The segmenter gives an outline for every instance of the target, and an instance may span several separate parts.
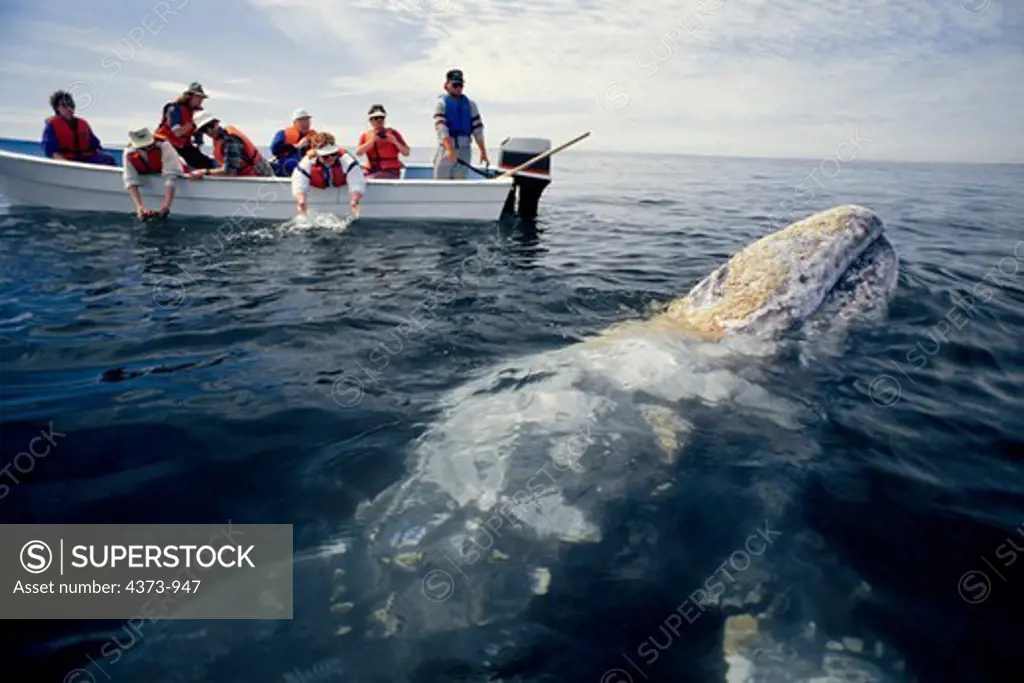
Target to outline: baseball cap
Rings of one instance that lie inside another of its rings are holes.
[[[446,74],[446,80],[453,83],[464,83],[464,78],[462,70],[458,69],[451,69]]]

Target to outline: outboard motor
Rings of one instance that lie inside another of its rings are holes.
[[[503,210],[503,214],[517,213],[520,218],[532,219],[536,217],[540,196],[550,181],[550,165],[551,157],[547,157],[516,174],[512,187]],[[500,144],[499,167],[502,171],[510,170],[551,149],[551,140],[543,138],[507,138]],[[518,189],[518,210],[515,204]]]

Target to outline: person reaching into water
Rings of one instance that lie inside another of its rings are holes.
[[[271,142],[270,151],[274,158],[270,162],[277,176],[286,178],[290,175],[309,147],[312,137],[317,132],[311,128],[311,115],[304,109],[300,108],[293,112],[293,121],[292,125],[277,132]]]
[[[194,179],[209,176],[254,176],[271,177],[275,174],[269,163],[245,134],[233,126],[221,127],[219,118],[204,112],[195,119],[196,131],[202,135],[207,135],[213,140],[214,156],[220,167],[213,169],[198,169],[191,174]]]
[[[358,216],[362,197],[366,189],[366,183],[363,171],[356,159],[344,149],[337,146],[333,135],[329,133],[318,133],[313,142],[313,146],[296,166],[292,176],[292,194],[296,198],[298,215],[308,216],[308,195],[312,189],[323,189],[347,186],[350,198],[350,209],[353,215]]]
[[[364,168],[369,178],[384,178],[399,179],[403,166],[398,155],[409,156],[410,150],[399,131],[385,126],[386,110],[381,104],[374,104],[368,111],[371,128],[361,134],[356,151],[357,156],[366,155],[368,162]]]
[[[193,82],[177,99],[164,105],[160,122],[154,134],[158,138],[170,142],[180,157],[193,169],[210,169],[215,166],[214,161],[201,152],[198,146],[201,136],[196,135],[197,131],[194,119],[198,112],[202,110],[203,101],[208,98],[199,82]]]
[[[123,175],[125,187],[136,209],[136,215],[141,220],[155,216],[166,217],[169,213],[175,194],[176,181],[180,177],[191,178],[186,172],[184,163],[169,142],[156,139],[152,132],[145,126],[129,131],[129,141],[124,151]],[[147,209],[140,193],[141,176],[160,174],[164,180],[165,193],[160,211]]]
[[[447,72],[444,86],[445,94],[439,96],[434,109],[434,123],[439,143],[434,159],[434,179],[465,179],[467,172],[467,166],[472,160],[471,136],[479,147],[481,163],[489,163],[484,137],[484,127],[476,104],[464,94],[464,79],[462,70],[454,69]]]
[[[75,117],[75,102],[70,93],[59,89],[50,97],[50,103],[55,115],[46,120],[41,141],[44,154],[47,158],[60,159],[74,162],[115,166],[116,162],[112,155],[102,151],[102,144],[85,119]]]

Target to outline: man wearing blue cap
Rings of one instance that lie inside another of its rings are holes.
[[[464,179],[468,170],[467,166],[472,160],[471,138],[475,140],[479,149],[481,163],[489,163],[484,137],[484,127],[476,104],[463,93],[464,81],[462,70],[454,69],[447,72],[444,87],[446,92],[438,97],[434,113],[434,122],[439,141],[438,148],[434,158],[434,179]],[[457,160],[461,160],[465,164],[460,164]]]

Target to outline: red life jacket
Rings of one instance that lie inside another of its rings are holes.
[[[366,151],[368,162],[366,167],[367,172],[386,171],[400,171],[404,166],[399,158],[400,151],[397,146],[385,139],[376,136],[372,147]],[[382,128],[381,132],[392,131],[398,139],[402,139],[398,132],[390,128]],[[365,137],[368,133],[363,133],[365,143]]]
[[[169,113],[174,108],[179,108],[181,115],[181,125],[185,125],[193,122],[194,111],[186,105],[175,102],[170,102],[164,105],[161,122],[154,132],[154,137],[170,142],[176,148],[191,144],[192,133],[183,137],[179,137],[173,133],[172,128],[169,124]]]
[[[46,123],[51,125],[57,138],[59,148],[58,153],[64,158],[70,160],[92,156],[97,150],[91,147],[92,132],[89,125],[84,119],[78,118],[71,119],[75,124],[75,129],[60,115],[48,118]]]
[[[342,168],[341,161],[341,155],[345,154],[345,150],[339,150],[339,156],[331,166],[326,166],[323,162],[318,159],[311,164],[310,172],[307,174],[313,187],[320,189],[324,189],[328,186],[328,175],[331,187],[339,187],[347,185],[347,175]],[[301,169],[301,165],[296,167]]]
[[[228,126],[223,129],[226,134],[238,138],[243,144],[243,150],[242,161],[239,168],[238,176],[252,176],[257,174],[254,165],[261,159],[261,155],[257,147],[243,133],[233,126]],[[222,167],[225,159],[223,148],[224,135],[214,141],[214,157]]]
[[[158,144],[150,147],[144,150],[134,150],[124,155],[126,160],[130,162],[140,174],[158,174],[162,172],[162,150]]]

